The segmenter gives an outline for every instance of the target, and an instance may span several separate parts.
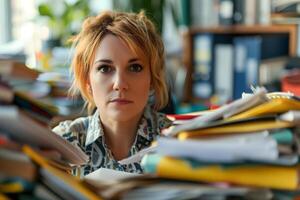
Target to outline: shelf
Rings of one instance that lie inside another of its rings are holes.
[[[240,34],[247,33],[245,34],[252,33],[285,33],[296,32],[297,28],[295,25],[270,25],[266,26],[260,25],[247,26],[243,25],[233,25],[235,26],[211,27],[204,28],[196,27],[191,27],[189,31],[193,34],[201,32],[205,32],[227,34],[225,33],[232,34]]]
[[[187,69],[187,78],[185,82],[185,88],[183,97],[183,101],[187,102],[191,102],[193,100],[192,89],[192,82],[191,78],[193,73],[193,37],[200,33],[208,33],[216,35],[242,36],[243,35],[284,35],[288,37],[288,52],[289,56],[295,56],[297,51],[297,25],[293,24],[281,25],[255,25],[251,26],[241,25],[210,27],[205,28],[199,27],[191,27],[183,33],[183,62]]]
[[[289,52],[290,56],[294,56],[296,55],[297,33],[297,25],[291,24],[287,24],[289,25],[270,25],[266,26],[260,25],[247,26],[243,25],[225,26],[221,27],[210,27],[204,28],[196,27],[192,27],[186,32],[192,36],[199,33],[203,33],[224,34],[248,34],[246,35],[253,34],[269,34],[273,33],[277,34],[289,34]]]

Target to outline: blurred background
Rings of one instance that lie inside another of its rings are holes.
[[[69,115],[73,108],[78,108],[82,101],[68,101],[67,92],[70,82],[69,68],[72,57],[72,50],[67,42],[69,37],[79,32],[83,20],[88,16],[97,14],[107,9],[133,12],[137,12],[143,9],[156,25],[164,41],[166,52],[167,79],[170,87],[171,102],[165,113],[183,113],[208,109],[224,104],[241,97],[243,92],[251,92],[250,86],[264,86],[270,91],[277,91],[292,92],[300,96],[300,77],[299,73],[300,37],[299,26],[300,18],[300,1],[290,0],[145,0],[0,0],[0,61],[15,63],[23,63],[28,67],[39,72],[38,78],[33,82],[20,82],[20,78],[6,78],[9,73],[4,74],[5,68],[4,64],[0,62],[0,72],[3,81],[16,91],[21,91],[50,104],[57,106],[61,115]]]

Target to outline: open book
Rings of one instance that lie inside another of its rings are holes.
[[[70,163],[76,165],[82,165],[88,161],[88,156],[78,147],[74,146],[70,143],[58,135],[54,133],[48,128],[41,125],[29,117],[21,111],[15,106],[0,106],[0,130],[6,134],[13,139],[25,144],[30,144],[41,148],[45,148],[54,149],[61,153],[64,159]]]

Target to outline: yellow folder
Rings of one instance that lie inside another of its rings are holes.
[[[0,195],[0,200],[10,200],[10,198],[9,198],[3,194],[1,192]]]
[[[221,126],[217,126],[209,128],[199,129],[200,130],[183,131],[179,133],[178,133],[177,137],[180,139],[195,138],[203,136],[216,135],[232,134],[237,133],[245,133],[259,131],[270,129],[274,129],[285,128],[293,127],[295,124],[292,122],[283,121],[277,120],[259,120],[257,121],[245,121],[245,122],[229,124]]]
[[[240,185],[245,185],[259,187],[265,187],[275,189],[280,189],[293,190],[298,188],[298,174],[299,166],[288,167],[284,166],[260,165],[239,165],[226,167],[219,165],[198,165],[194,166],[187,160],[156,155],[152,154],[153,155],[147,155],[143,160],[142,164],[146,171],[157,174],[159,177],[176,179],[179,180],[198,181],[213,182],[227,182]]]
[[[291,110],[300,110],[300,101],[292,99],[286,98],[275,98],[267,102],[254,107],[239,114],[233,116],[225,120],[236,120],[248,118],[253,117],[266,115],[283,113],[288,111]]]
[[[78,177],[74,177],[60,170],[55,168],[48,164],[47,160],[46,160],[34,150],[29,146],[25,145],[23,148],[23,152],[29,156],[32,160],[44,169],[54,176],[58,177],[61,180],[66,184],[71,186],[77,191],[85,197],[85,198],[93,200],[100,200],[101,198],[97,195],[85,187],[81,182]]]

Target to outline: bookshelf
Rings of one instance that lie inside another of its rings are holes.
[[[297,25],[291,24],[287,25],[234,25],[226,26],[204,27],[191,26],[182,34],[183,40],[183,61],[185,68],[186,66],[187,75],[184,88],[183,101],[186,102],[192,102],[196,100],[193,94],[193,84],[194,62],[194,56],[195,48],[194,39],[197,35],[204,34],[208,34],[218,38],[220,44],[223,37],[232,40],[228,43],[232,43],[234,37],[260,36],[265,37],[279,37],[277,41],[281,41],[284,45],[288,52],[282,53],[286,56],[295,56],[297,49]],[[267,46],[263,49],[264,51],[263,53],[268,50]]]

